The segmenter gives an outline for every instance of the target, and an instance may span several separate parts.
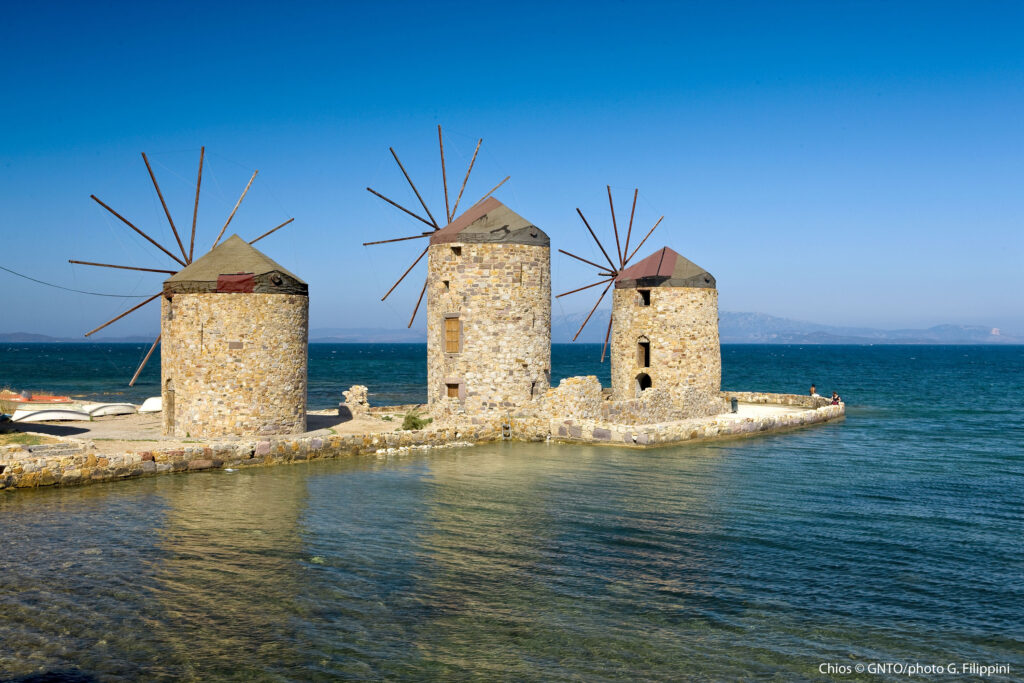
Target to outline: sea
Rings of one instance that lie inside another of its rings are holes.
[[[266,681],[320,680],[791,681],[1024,680],[1024,346],[826,346],[728,345],[722,347],[723,389],[839,393],[847,403],[846,420],[774,435],[646,450],[537,443],[506,443],[354,457],[294,465],[157,477],[74,488],[24,490],[0,494],[0,680],[134,681],[141,680]],[[0,386],[133,402],[158,394],[158,363],[154,357],[134,388],[124,386],[147,349],[143,345],[0,344]],[[410,404],[425,400],[424,345],[326,345],[310,346],[309,407],[330,409],[352,383],[369,385],[371,404]],[[554,346],[553,377],[593,374],[609,383],[598,345]]]

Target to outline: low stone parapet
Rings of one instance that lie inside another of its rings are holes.
[[[815,409],[779,414],[747,417],[743,418],[723,416],[639,425],[620,424],[590,420],[551,420],[549,427],[552,440],[568,442],[602,444],[635,447],[669,446],[692,441],[744,436],[764,432],[773,432],[830,421],[845,416],[845,406],[841,404],[837,406],[829,405]]]
[[[746,417],[728,414],[674,421],[622,423],[601,418],[556,416],[536,413],[485,417],[475,416],[458,422],[434,424],[422,430],[396,431],[365,434],[335,434],[322,431],[302,435],[171,444],[156,449],[150,446],[114,454],[99,453],[91,442],[72,439],[35,446],[12,445],[0,448],[0,490],[57,485],[76,485],[169,473],[270,465],[419,448],[444,447],[506,439],[518,441],[555,441],[640,447],[668,446],[700,440],[733,437],[784,430],[833,420],[845,416],[845,404],[797,410],[778,411]],[[743,402],[801,407],[811,397],[745,392],[723,392],[723,396],[756,397],[761,400]]]
[[[830,400],[820,396],[816,397],[799,394],[784,394],[760,392],[722,391],[721,396],[728,402],[735,397],[740,403],[761,404],[768,404],[816,408],[832,404]]]
[[[270,437],[261,439],[220,441],[127,451],[116,455],[98,454],[89,442],[69,440],[43,446],[12,446],[0,450],[0,490],[44,486],[92,483],[167,473],[269,465],[404,449],[484,442],[501,438],[494,424],[483,423],[423,430],[341,435],[317,433],[291,437]]]

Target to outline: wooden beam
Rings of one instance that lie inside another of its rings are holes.
[[[434,225],[424,218],[400,205],[387,197],[377,192],[368,186],[366,191],[368,191],[404,212],[422,222],[433,229]]]
[[[613,319],[610,315],[609,323],[603,348],[600,362],[603,363],[608,345],[609,340],[612,329],[612,321]]]
[[[596,235],[583,215],[579,208],[576,208],[577,212],[586,226],[592,237],[599,247],[609,264],[613,272],[618,272],[616,267],[608,255],[600,241],[596,236]]]
[[[608,269],[604,268],[604,266],[595,263],[571,253],[563,250],[562,249],[558,249],[559,252],[569,256],[582,262],[586,263],[599,269],[599,272],[607,271]],[[616,271],[611,271],[609,274],[613,275],[618,273]]]
[[[250,245],[266,237],[289,224],[294,221],[294,218],[289,218],[288,220],[266,232],[258,237],[254,239],[249,242]]]
[[[396,154],[393,148],[388,148],[402,172],[428,216],[435,229],[440,229],[440,227],[435,220],[414,184]]]
[[[367,246],[379,244],[390,243],[409,240],[422,238],[434,234],[432,232],[406,237],[389,239],[362,243],[363,246]]]
[[[629,245],[634,217],[636,204],[638,193],[638,188],[636,188],[634,194],[628,230],[623,250],[623,254],[629,254]],[[627,260],[624,260],[622,266],[624,268]]]
[[[132,270],[139,271],[160,273],[164,273],[172,275],[179,271],[128,266],[82,261],[69,259],[69,263],[93,266]]]
[[[480,138],[477,144],[465,177],[454,205],[451,213],[453,218],[456,216],[458,206],[474,165],[480,147],[482,143],[482,138]]]
[[[165,201],[145,152],[141,154],[162,205],[164,211],[183,257],[187,263],[189,258],[174,224]]]
[[[188,265],[142,231],[125,218],[99,199],[94,195],[90,195],[91,198],[139,234],[174,260],[183,266]]]
[[[473,206],[478,205],[490,196],[498,189],[508,180],[510,179],[510,176],[506,176],[500,183],[493,188],[476,202],[475,202]]]
[[[424,284],[409,322],[406,328],[411,328],[414,321],[427,286],[429,280],[425,280]]]
[[[555,298],[558,298],[581,291],[606,283],[615,278],[605,278],[595,283],[572,290],[561,294],[557,294]]]
[[[381,299],[383,301],[389,296],[400,283],[427,253],[429,246],[428,245],[398,280]]]
[[[571,341],[575,341],[583,330],[586,324],[587,324],[606,294],[608,290],[615,282],[609,282],[585,320],[576,334]]]
[[[100,326],[88,332],[83,335],[87,337],[117,321],[152,301],[161,295],[161,293],[157,293],[135,306]]]
[[[216,247],[231,221],[236,212],[258,173],[258,168],[253,174],[229,216],[225,224],[221,230],[211,248]]]
[[[442,176],[445,202],[446,224],[451,222],[452,217],[449,205],[449,200],[447,186],[446,172],[444,154],[442,131],[441,125],[438,123],[438,132],[440,152]]]
[[[193,217],[188,260],[190,264],[193,258],[198,208],[204,155],[206,153],[204,145],[201,149],[197,182]]]
[[[636,254],[649,237],[663,220],[664,216],[661,216],[655,224],[640,243],[634,250],[627,259],[627,263]]]
[[[613,230],[616,242],[617,253],[619,260],[619,267],[622,268],[623,256],[618,231],[611,190],[609,185],[607,185],[607,190],[613,225]]]
[[[128,386],[133,386],[159,343],[162,336],[162,334],[157,337],[144,358],[138,367],[135,373],[130,381]]]

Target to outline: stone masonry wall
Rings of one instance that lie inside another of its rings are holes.
[[[447,395],[447,384],[457,385],[464,415],[476,415],[492,412],[505,412],[524,405],[543,395],[550,383],[550,341],[551,309],[550,248],[530,245],[493,243],[447,243],[429,246],[428,254],[427,315],[428,349],[428,402],[432,406]],[[458,316],[461,331],[459,353],[448,353],[445,349],[445,318]]]
[[[722,401],[720,396],[721,366],[718,325],[717,290],[709,288],[671,287],[652,287],[650,291],[650,305],[641,305],[637,288],[615,289],[613,295],[613,325],[611,345],[612,396],[616,400],[625,400],[637,397],[637,375],[645,373],[652,379],[652,388],[668,390],[676,410],[673,420],[712,415],[722,411]],[[637,344],[645,336],[650,343],[650,367],[641,367]]]
[[[55,485],[77,485],[119,480],[167,473],[194,472],[215,469],[271,465],[364,454],[387,453],[408,449],[469,445],[500,439],[500,433],[490,424],[461,426],[457,429],[442,428],[370,434],[327,434],[323,432],[299,435],[202,442],[154,448],[157,444],[141,445],[139,449],[113,455],[96,453],[89,442],[68,439],[60,443],[41,446],[22,446],[0,447],[0,490],[27,488]]]
[[[741,403],[760,404],[770,404],[816,408],[831,405],[831,400],[823,397],[813,397],[808,395],[790,394],[781,394],[762,392],[728,391],[722,391],[721,395],[727,403],[734,397]]]
[[[664,389],[653,388],[642,393],[640,397],[619,401],[605,399],[599,381],[595,375],[563,378],[558,387],[548,390],[536,415],[549,419],[591,419],[624,424],[643,424],[664,422],[672,419],[676,412],[669,393]]]
[[[202,438],[206,437],[303,433],[306,427],[308,296],[253,293],[216,293],[180,294],[162,298],[162,340],[161,357],[164,434],[168,436]]]
[[[576,443],[588,443],[648,447],[675,445],[687,442],[749,436],[761,433],[777,432],[845,418],[845,403],[788,413],[739,418],[726,415],[672,421],[650,424],[620,424],[596,420],[551,420],[547,428],[552,440]]]
[[[431,425],[427,429],[368,434],[328,434],[326,430],[300,435],[160,445],[140,444],[140,448],[116,454],[99,454],[92,443],[69,438],[55,444],[0,447],[0,490],[87,484],[161,474],[287,463],[371,453],[384,454],[407,449],[467,445],[507,438],[519,441],[556,441],[648,447],[676,445],[690,441],[745,436],[800,427],[844,418],[845,404],[781,414],[742,418],[728,415],[644,424],[625,424],[599,419],[557,417],[550,419],[540,415],[516,416],[506,421],[504,417],[470,418],[458,425]],[[776,395],[778,404],[785,404],[788,395]],[[578,389],[591,383],[575,383]]]

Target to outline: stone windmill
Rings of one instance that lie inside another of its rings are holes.
[[[221,241],[256,175],[255,171],[206,255],[194,259],[197,216],[205,148],[201,149],[190,240],[186,251],[145,154],[144,160],[180,251],[180,258],[93,195],[95,201],[166,254],[180,269],[145,268],[71,260],[86,265],[169,274],[160,292],[86,334],[91,335],[161,297],[161,331],[129,383],[133,385],[161,339],[161,394],[163,401],[163,433],[169,436],[214,437],[218,436],[299,433],[305,430],[308,351],[308,284],[254,248],[252,244],[294,221],[290,219],[248,242],[235,235]]]
[[[596,268],[601,279],[594,283],[557,295],[559,298],[605,284],[605,287],[591,310],[572,339],[573,342],[578,338],[607,293],[611,289],[619,275],[628,265],[639,250],[665,217],[661,216],[631,253],[629,250],[632,230],[634,221],[638,189],[635,189],[627,232],[624,244],[620,239],[611,189],[607,185],[607,189],[617,256],[615,260],[610,257],[579,208],[575,209],[607,262],[607,267],[561,249],[557,251]],[[602,351],[601,362],[603,362],[612,330],[613,314],[610,319]]]
[[[564,252],[568,255],[598,268],[603,280],[560,296],[607,283],[597,303],[614,286],[612,310],[601,361],[611,340],[612,399],[619,400],[633,399],[646,389],[656,387],[667,392],[679,419],[715,414],[721,409],[720,389],[721,365],[719,341],[716,281],[710,273],[666,246],[630,266],[630,261],[664,217],[660,219],[633,251],[629,251],[630,229],[616,267],[585,219],[579,214],[610,265],[605,267]],[[610,187],[609,200],[618,251],[619,240]],[[596,303],[576,336],[580,333],[597,307]],[[637,194],[635,190],[633,212]]]
[[[373,244],[428,237],[429,243],[397,282],[401,282],[424,256],[428,256],[427,276],[409,323],[410,327],[425,295],[427,299],[428,367],[428,403],[468,414],[507,412],[543,394],[550,384],[550,240],[542,230],[491,196],[509,178],[507,177],[459,216],[457,209],[480,146],[480,140],[454,205],[449,209],[441,127],[438,131],[445,199],[446,226],[439,226],[392,149],[391,152],[430,220],[424,219],[371,189],[366,189],[432,228],[410,237],[366,243]],[[385,294],[385,300],[398,283]]]
[[[187,251],[165,201],[146,154],[142,152],[142,157],[172,231],[180,252],[180,257],[155,240],[130,221],[94,195],[89,195],[92,199],[118,219],[161,251],[176,264],[168,268],[150,268],[100,263],[69,259],[69,263],[91,266],[167,274],[173,276],[192,263],[195,252],[196,232],[205,148],[201,146],[190,237]],[[140,303],[101,325],[85,333],[84,337],[88,337],[147,305],[161,296],[162,292],[157,292]],[[220,241],[256,177],[259,170],[255,170],[211,247],[211,251]],[[162,332],[153,343],[129,382],[129,386],[133,386],[162,338]],[[294,221],[293,217],[250,241],[249,245],[257,242]]]
[[[438,124],[438,133],[445,208],[445,224],[438,224],[393,148],[389,147],[390,152],[427,216],[426,218],[406,208],[370,187],[365,188],[371,193],[427,226],[429,229],[410,236],[383,240],[364,242],[363,246],[385,244],[427,238],[450,223],[457,214],[457,210],[474,166],[483,138],[478,141],[454,205],[450,206],[447,181],[442,129]],[[420,253],[394,284],[382,297],[380,301],[385,301],[423,258],[428,252],[429,244]],[[411,328],[427,288],[427,279],[424,284],[407,327]],[[488,198],[511,177],[507,176],[476,202],[478,204]]]
[[[709,272],[666,246],[618,273],[613,294],[613,328],[611,349],[612,398],[616,400],[634,398],[647,388],[657,387],[667,391],[680,419],[717,414],[722,408],[720,393],[721,367],[716,280]]]

